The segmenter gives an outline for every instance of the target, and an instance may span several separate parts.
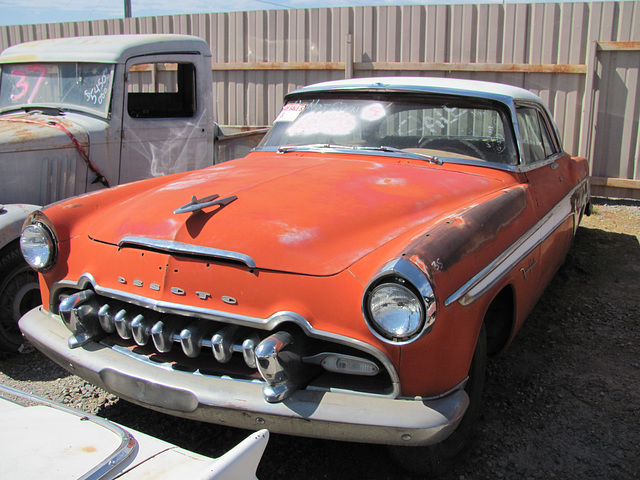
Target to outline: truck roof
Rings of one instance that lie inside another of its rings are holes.
[[[490,82],[440,77],[370,77],[331,81],[310,85],[294,91],[288,94],[287,98],[308,92],[365,91],[395,91],[425,93],[432,93],[448,95],[460,95],[491,99],[510,105],[516,99],[541,102],[540,98],[536,95],[527,90],[509,85]]]
[[[205,56],[211,56],[209,45],[199,37],[184,35],[154,34],[142,34],[140,35],[108,35],[61,38],[35,41],[19,44],[5,49],[0,55],[0,64],[15,63],[56,62],[124,63],[129,58],[142,55],[161,53],[193,53]]]

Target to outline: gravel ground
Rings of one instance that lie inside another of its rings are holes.
[[[637,453],[640,442],[640,205],[597,205],[593,216],[584,219],[567,260],[508,350],[489,361],[483,414],[477,427],[473,445],[468,454],[450,475],[451,479],[640,479],[640,458]],[[28,345],[19,356],[0,356],[0,382],[99,415],[205,455],[218,456],[245,437],[245,431],[169,417],[128,403],[89,384],[60,368]],[[258,471],[259,479],[409,479],[392,465],[383,446],[346,443],[273,435]]]

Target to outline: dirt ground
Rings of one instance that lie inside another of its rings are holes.
[[[449,477],[456,480],[477,479],[640,479],[640,300],[640,205],[596,205],[594,215],[584,219],[567,260],[528,319],[515,341],[506,352],[489,361],[483,414],[478,424],[472,449]],[[130,404],[89,384],[59,368],[32,348],[28,347],[20,356],[0,356],[0,382],[77,407],[206,455],[218,456],[245,437],[244,431],[169,417]],[[408,479],[389,460],[384,446],[345,443],[272,435],[258,472],[259,479]]]

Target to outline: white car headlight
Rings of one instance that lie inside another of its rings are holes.
[[[406,260],[398,259],[384,266],[370,283],[363,297],[363,313],[368,325],[375,335],[385,341],[396,344],[410,343],[432,327],[435,320],[436,303],[432,287],[425,275],[414,265]]]
[[[369,308],[371,319],[381,334],[391,338],[404,339],[409,338],[419,331],[423,323],[424,317],[424,308],[419,298],[408,287],[395,283],[384,283],[372,290],[369,302]]]
[[[48,227],[41,223],[37,222],[28,224],[23,230],[20,239],[20,246],[22,254],[29,265],[37,271],[46,271],[52,267],[54,263],[56,255],[56,244],[52,233]]]

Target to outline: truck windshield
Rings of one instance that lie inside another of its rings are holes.
[[[113,74],[113,65],[109,64],[87,63],[25,63],[23,64],[8,64],[2,65],[0,80],[0,111],[12,110],[18,108],[48,107],[59,108],[65,110],[80,110],[106,117],[109,112]]]
[[[459,159],[507,164],[516,164],[517,160],[513,131],[510,125],[508,112],[489,102],[432,95],[426,98],[417,96],[405,97],[398,95],[362,95],[358,98],[323,98],[295,100],[285,104],[275,120],[272,128],[259,146],[265,150],[275,147],[281,152],[318,148],[352,149],[356,152],[365,153],[380,152],[384,153],[404,151],[408,154],[414,153],[448,159],[455,162]]]

